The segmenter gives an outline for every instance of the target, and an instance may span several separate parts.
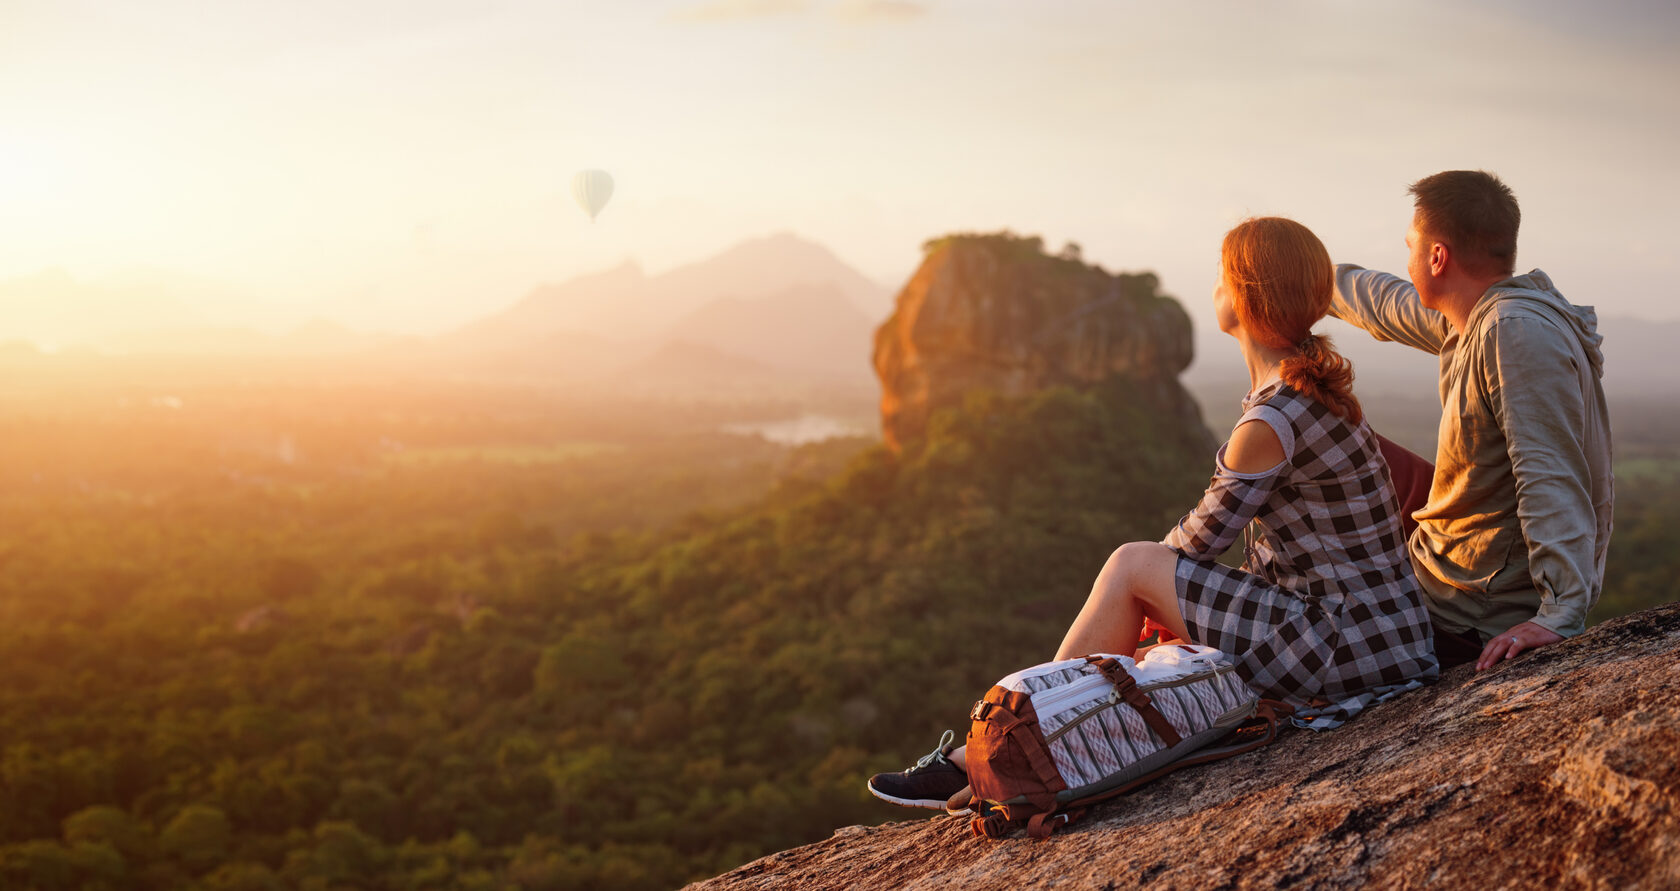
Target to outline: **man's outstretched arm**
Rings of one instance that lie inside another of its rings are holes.
[[[1335,284],[1330,313],[1340,319],[1365,330],[1378,340],[1398,342],[1432,354],[1439,354],[1450,331],[1450,324],[1445,316],[1422,305],[1413,284],[1396,276],[1350,264],[1340,264],[1336,266]]]

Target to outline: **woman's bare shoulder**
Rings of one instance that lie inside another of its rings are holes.
[[[1252,419],[1239,424],[1234,431],[1224,453],[1224,463],[1230,470],[1244,474],[1256,474],[1275,468],[1283,462],[1286,457],[1282,443],[1277,433],[1268,422],[1257,419]]]

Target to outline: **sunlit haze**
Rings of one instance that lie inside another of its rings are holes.
[[[1112,269],[1155,269],[1206,332],[1218,236],[1241,216],[1289,214],[1317,230],[1338,259],[1401,269],[1410,180],[1446,168],[1490,168],[1512,184],[1525,209],[1520,265],[1544,267],[1573,299],[1606,313],[1674,319],[1676,144],[1680,131],[1680,9],[1666,2],[1169,3],[859,0],[693,0],[622,3],[459,2],[159,3],[10,4],[0,36],[0,284],[44,277],[106,297],[112,318],[282,329],[322,317],[364,330],[435,333],[505,308],[535,287],[635,260],[651,273],[708,257],[747,239],[787,230],[823,245],[881,285],[896,289],[916,266],[922,241],[947,232],[1007,229],[1082,245],[1086,259]],[[617,192],[594,224],[571,201],[572,173],[598,167],[613,173]],[[22,312],[0,322],[0,338],[31,334]]]

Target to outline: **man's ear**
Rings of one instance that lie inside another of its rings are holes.
[[[1429,259],[1431,274],[1436,277],[1442,277],[1446,272],[1448,263],[1451,258],[1449,245],[1439,242],[1433,242],[1430,248]]]

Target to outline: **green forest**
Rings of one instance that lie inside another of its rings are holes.
[[[1131,539],[1157,539],[1205,485],[1210,462],[1126,399],[1126,381],[1011,400],[983,393],[933,419],[925,439],[897,455],[862,437],[794,447],[724,433],[706,409],[572,404],[537,390],[475,385],[325,387],[230,380],[196,387],[84,386],[57,393],[17,389],[0,404],[0,780],[0,887],[24,889],[656,889],[716,874],[763,854],[826,837],[840,826],[916,817],[870,798],[863,779],[922,755],[996,677],[1049,656],[1111,548]],[[1680,597],[1680,460],[1659,447],[1639,452],[1619,493],[1610,577],[1597,619]]]

